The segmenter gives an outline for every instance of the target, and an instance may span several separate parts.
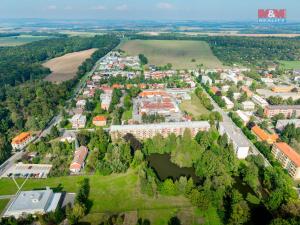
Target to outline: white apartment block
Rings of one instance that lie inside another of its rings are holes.
[[[207,131],[210,129],[210,125],[208,121],[193,121],[189,122],[178,122],[166,123],[150,124],[128,125],[112,125],[110,128],[110,133],[112,140],[116,140],[124,136],[129,133],[133,135],[139,139],[145,139],[154,137],[156,134],[160,134],[164,137],[166,137],[172,133],[176,135],[183,135],[185,129],[190,129],[192,136],[194,136],[200,131]]]
[[[226,134],[229,139],[232,143],[234,148],[235,153],[239,159],[244,159],[248,156],[249,148],[250,147],[247,138],[242,135],[242,131],[237,128],[229,122],[220,122],[219,125],[219,131],[221,135]]]
[[[261,97],[257,95],[253,95],[252,98],[253,102],[258,105],[264,108],[265,107],[269,105],[267,101]]]
[[[222,98],[225,102],[227,110],[228,109],[232,109],[234,107],[234,103],[227,97],[226,96],[222,96]]]
[[[241,103],[242,105],[243,110],[250,110],[250,111],[255,109],[255,104],[251,101],[245,101]]]

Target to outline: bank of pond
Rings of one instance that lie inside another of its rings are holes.
[[[196,175],[194,168],[190,168],[184,167],[182,168],[172,162],[171,163],[171,158],[170,154],[160,154],[156,153],[148,156],[147,159],[149,163],[149,166],[153,169],[160,181],[164,181],[165,179],[170,178],[174,181],[179,179],[182,175],[188,178],[192,178],[195,184],[201,185],[201,178]],[[250,220],[245,224],[252,225],[263,225],[267,224],[271,221],[272,217],[270,213],[266,208],[263,203],[259,202],[255,203],[247,200],[249,206],[251,210],[251,216]],[[236,189],[242,194],[244,198],[248,200],[246,196],[254,196],[256,195],[250,187],[242,181],[239,177],[234,177],[235,182],[233,186]]]

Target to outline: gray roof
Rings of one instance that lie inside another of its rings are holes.
[[[46,212],[50,206],[51,205],[54,194],[52,190],[48,188],[46,190],[28,191],[24,191],[20,192],[16,198],[6,211],[7,214],[14,212],[20,212],[37,211],[41,211]]]
[[[300,105],[268,105],[267,107],[270,109],[287,109],[300,110]]]
[[[113,125],[110,127],[110,131],[112,132],[116,131],[140,129],[144,129],[149,128],[154,129],[173,128],[195,128],[204,127],[202,128],[210,127],[210,125],[208,121],[192,121],[190,122],[176,122],[164,123],[148,124],[128,125]]]
[[[242,131],[230,122],[220,122],[219,124],[220,128],[222,127],[225,131],[225,132],[230,139],[231,140],[237,145],[240,147],[250,147],[248,139],[242,134]]]
[[[276,128],[279,127],[285,126],[289,124],[295,124],[296,128],[298,126],[300,126],[300,119],[286,119],[282,120],[278,120],[276,124]]]

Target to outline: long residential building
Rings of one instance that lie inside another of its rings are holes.
[[[254,126],[253,126],[251,130],[252,130],[252,131],[261,141],[265,141],[269,144],[272,144],[276,142],[276,140],[280,137],[276,134],[270,134],[266,132],[258,126],[256,125]]]
[[[127,125],[112,125],[110,128],[110,133],[112,140],[116,140],[124,136],[129,133],[135,136],[136,138],[140,139],[153,138],[156,134],[160,134],[164,137],[166,137],[172,133],[176,135],[183,135],[185,129],[190,129],[192,136],[194,136],[200,131],[207,131],[210,129],[210,125],[208,121],[192,121],[190,122],[179,122],[165,123],[149,124]]]
[[[264,108],[265,107],[269,105],[267,101],[261,97],[257,95],[253,95],[252,98],[253,102],[260,106]]]
[[[283,114],[286,118],[293,117],[291,116],[299,117],[300,115],[300,105],[270,105],[266,107],[265,106],[264,113],[265,115],[270,118],[274,116],[279,114]]]
[[[244,159],[248,156],[249,148],[250,147],[247,138],[242,135],[241,131],[229,122],[220,122],[219,125],[219,131],[221,135],[226,134],[229,139],[232,143],[234,148],[235,153],[239,159]]]
[[[283,120],[278,120],[276,124],[276,128],[278,131],[282,131],[288,124],[294,124],[296,128],[299,128],[300,126],[300,119],[287,119]]]
[[[88,152],[88,151],[87,147],[83,146],[82,146],[77,149],[76,150],[74,154],[74,158],[71,164],[70,163],[70,168],[69,168],[71,172],[76,173],[80,172],[80,170],[84,167],[85,163],[85,160],[87,156]]]
[[[292,148],[289,145],[284,142],[274,143],[272,150],[272,153],[274,156],[288,172],[291,175],[293,179],[298,180],[300,179],[300,155]]]

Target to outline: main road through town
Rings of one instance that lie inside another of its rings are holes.
[[[250,147],[250,154],[257,155],[261,155],[263,158],[265,162],[265,166],[271,166],[271,165],[268,160],[264,157],[262,153],[260,153],[258,149],[254,145],[244,134],[240,128],[234,123],[225,111],[221,108],[219,106],[211,97],[205,90],[203,87],[203,89],[211,101],[214,107],[214,111],[215,111],[219,112],[222,116],[223,120],[223,122],[228,122],[230,123],[237,128],[240,132],[245,138],[247,140]]]

